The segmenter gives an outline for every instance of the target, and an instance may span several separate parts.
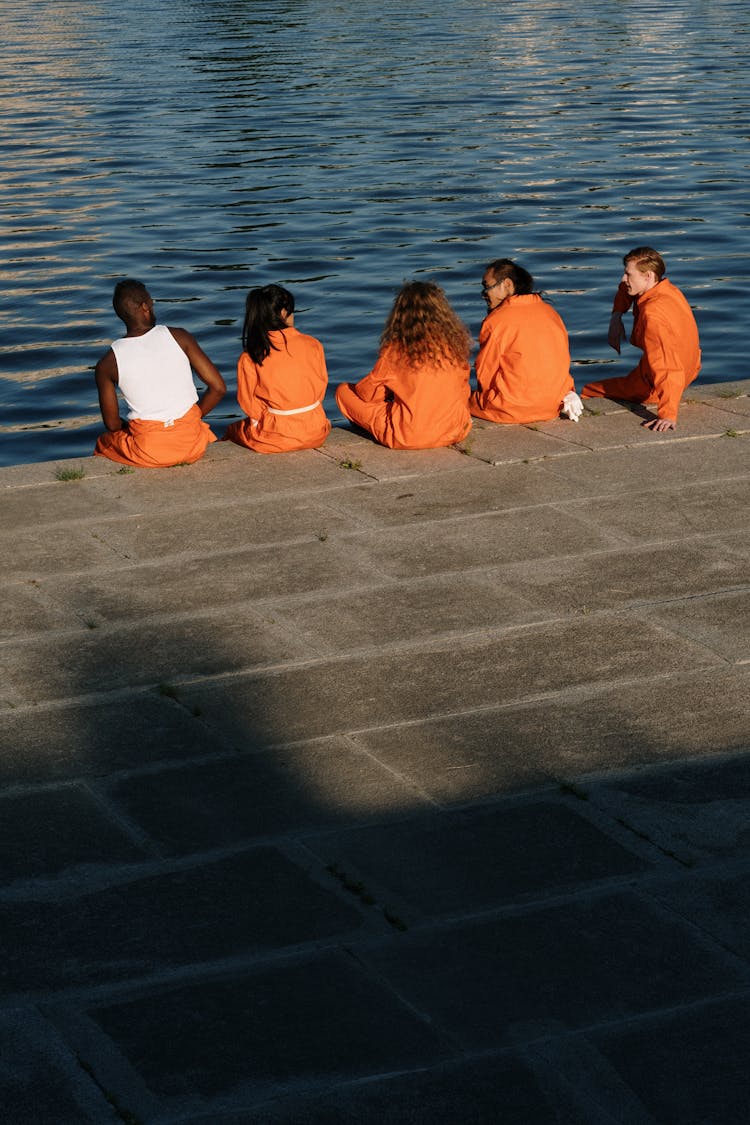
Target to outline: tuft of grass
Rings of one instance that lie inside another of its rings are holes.
[[[742,397],[743,392],[739,389],[728,388],[717,392],[716,391],[717,397],[724,399],[729,399]]]
[[[178,698],[178,690],[174,685],[164,682],[163,682],[158,685],[158,692],[161,696],[177,700]]]
[[[59,481],[70,481],[83,479],[86,475],[84,469],[80,467],[75,468],[71,467],[58,469],[55,474],[55,479]]]
[[[394,928],[401,932],[405,932],[408,928],[406,924],[396,915],[384,908],[383,914],[386,921]]]
[[[738,431],[731,429],[727,429],[725,432],[725,436],[732,438],[735,438],[739,436]]]
[[[570,795],[581,801],[589,801],[589,796],[587,792],[572,782],[561,782],[559,788],[562,793]]]
[[[127,466],[123,466],[117,470],[118,475],[130,474],[134,473],[135,469],[131,467]]]
[[[328,537],[328,532],[325,528],[317,534],[317,539],[321,542],[327,541]]]
[[[327,865],[326,870],[341,883],[342,887],[361,901],[364,905],[375,905],[376,901],[372,895],[366,888],[362,882],[354,879],[335,864]]]
[[[360,470],[362,466],[361,461],[357,460],[345,459],[339,462],[340,467],[344,469],[355,470]]]
[[[85,625],[88,629],[93,630],[98,627],[98,622],[93,618],[87,618],[83,620]]]

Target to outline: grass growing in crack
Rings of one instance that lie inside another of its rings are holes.
[[[165,682],[158,684],[158,693],[163,697],[170,698],[176,700],[178,699],[178,689],[173,685]]]
[[[735,438],[739,436],[738,431],[731,429],[727,429],[725,432],[725,436],[732,438]]]
[[[560,783],[559,788],[562,793],[570,795],[581,801],[589,801],[589,794],[574,784],[569,782]]]
[[[84,619],[84,623],[87,628],[91,630],[98,628],[98,623],[95,619],[91,618]]]
[[[354,879],[336,864],[331,864],[325,868],[333,877],[337,879],[344,889],[356,897],[365,905],[378,908],[386,922],[392,927],[400,932],[406,932],[408,928],[405,922],[385,907],[381,906],[361,881]]]
[[[361,461],[357,460],[345,459],[339,462],[340,467],[344,469],[355,470],[360,470],[362,466]]]
[[[384,907],[383,911],[383,915],[386,921],[394,928],[404,933],[407,929],[407,925],[399,918],[386,909]]]
[[[58,469],[55,474],[55,479],[59,481],[70,481],[83,479],[86,475],[84,469],[80,467],[75,468],[71,467]]]
[[[135,472],[134,468],[127,466],[123,466],[116,471],[120,475],[127,474],[131,474]]]
[[[336,878],[347,891],[355,896],[366,905],[375,905],[376,900],[367,890],[362,882],[353,879],[335,864],[327,866],[326,870]]]
[[[729,399],[742,397],[743,393],[740,389],[724,389],[726,390],[716,392],[718,398]]]

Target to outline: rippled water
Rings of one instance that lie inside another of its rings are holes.
[[[671,279],[685,290],[699,318],[704,354],[703,382],[748,377],[744,331],[750,264],[747,178],[749,121],[748,6],[744,1],[643,3],[471,0],[342,3],[322,0],[175,0],[169,3],[24,0],[3,10],[0,200],[3,210],[0,311],[0,464],[90,453],[99,422],[91,367],[120,329],[109,304],[114,280],[135,274],[152,289],[161,321],[190,328],[233,386],[245,290],[272,280],[294,289],[300,326],[325,344],[332,384],[367,373],[393,292],[408,275],[425,274],[439,281],[476,335],[484,310],[478,287],[487,260],[512,255],[531,270],[570,328],[575,379],[626,372],[635,352],[618,359],[604,342],[611,298],[625,249],[648,242],[663,251]],[[230,396],[210,418],[218,432],[237,408]]]

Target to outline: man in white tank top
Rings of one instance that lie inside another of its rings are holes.
[[[97,441],[95,453],[125,464],[146,467],[160,467],[198,460],[215,437],[203,418],[224,396],[226,389],[222,376],[191,334],[183,329],[157,325],[151,296],[143,284],[127,278],[116,285],[113,298],[113,308],[126,327],[125,336],[115,341],[96,365],[95,374],[102,417],[107,430]],[[207,387],[200,399],[193,381],[193,371]],[[127,420],[120,417],[118,390],[127,405]]]

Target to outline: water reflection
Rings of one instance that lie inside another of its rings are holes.
[[[0,201],[11,218],[0,241],[0,380],[2,464],[90,451],[97,417],[91,366],[119,329],[108,303],[114,279],[141,275],[159,300],[161,320],[189,327],[232,382],[245,289],[270,279],[295,288],[302,328],[324,340],[333,381],[356,379],[369,369],[394,289],[413,273],[434,276],[476,332],[483,312],[477,285],[484,262],[498,255],[516,255],[529,267],[567,322],[579,384],[595,364],[621,364],[603,342],[611,294],[624,249],[648,241],[664,252],[672,278],[697,307],[706,358],[702,382],[746,376],[739,307],[749,275],[747,201],[748,11],[740,2],[627,5],[608,0],[581,9],[555,3],[513,4],[463,0],[437,13],[423,3],[346,6],[315,0],[285,0],[258,7],[236,0],[174,3],[166,24],[158,7],[135,0],[125,9],[107,0],[83,5],[36,0],[33,26],[20,11],[8,16],[0,73],[9,91],[0,125]]]

